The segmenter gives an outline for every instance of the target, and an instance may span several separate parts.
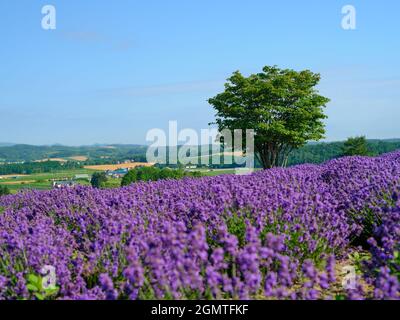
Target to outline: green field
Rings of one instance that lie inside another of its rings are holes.
[[[95,171],[86,169],[75,169],[71,170],[49,173],[45,173],[28,175],[11,177],[6,177],[0,180],[0,185],[7,186],[12,193],[15,193],[23,189],[29,189],[48,190],[52,188],[52,180],[70,180],[74,178],[78,174],[87,174],[91,175]],[[84,185],[90,185],[89,181],[81,180],[77,180],[76,183]]]
[[[19,176],[15,175],[16,176],[3,177],[0,181],[0,185],[6,186],[13,194],[25,189],[46,190],[51,190],[53,181],[73,180],[80,185],[90,185],[90,180],[74,180],[75,176],[79,174],[87,174],[90,176],[97,171],[86,169],[74,169],[72,170],[67,170],[56,172],[35,174]],[[198,169],[188,170],[201,172],[202,175],[207,176],[214,176],[224,174],[234,174],[236,169],[204,169],[200,168]],[[106,188],[118,188],[121,184],[121,179],[109,178],[106,184]]]

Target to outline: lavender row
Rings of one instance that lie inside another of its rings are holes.
[[[0,198],[0,297],[4,299],[204,299],[298,299],[375,298],[380,299],[399,298],[399,210],[396,205],[400,182],[400,151],[378,157],[351,157],[334,160],[321,165],[302,165],[287,169],[274,169],[258,172],[248,176],[225,175],[216,177],[190,178],[135,184],[121,189],[101,190],[84,187],[47,191],[26,192]],[[340,265],[355,245],[371,251],[371,257],[365,267],[362,282],[355,289],[345,290],[341,285]],[[39,285],[35,287],[35,280],[40,280],[43,266],[54,266],[57,289],[49,291]]]

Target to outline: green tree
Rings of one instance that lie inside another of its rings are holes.
[[[103,172],[97,172],[92,175],[91,182],[92,187],[96,188],[100,188],[104,187],[108,179],[107,178],[106,174]]]
[[[143,181],[155,181],[159,179],[160,170],[159,168],[151,167],[144,167],[146,166],[142,167],[138,170],[138,180]]]
[[[1,186],[0,184],[0,196],[7,195],[11,194],[10,193],[10,191],[8,187],[4,186]]]
[[[121,183],[121,186],[127,186],[133,183],[138,181],[137,170],[136,168],[134,169],[129,170],[129,172],[123,176]]]
[[[161,179],[178,179],[183,177],[184,175],[184,171],[181,169],[171,169],[167,167],[166,168],[162,168],[159,172],[158,178]]]
[[[357,137],[351,137],[346,140],[343,145],[342,151],[342,155],[345,156],[353,156],[357,155],[362,156],[367,156],[371,155],[371,153],[368,147],[367,141],[365,136],[361,136]]]
[[[156,167],[137,167],[137,168],[130,170],[123,178],[121,182],[121,186],[126,186],[138,181],[154,181],[158,180],[159,172],[162,170]]]
[[[181,169],[160,168],[156,167],[138,167],[131,170],[123,177],[121,182],[121,186],[125,186],[129,185],[138,181],[154,181],[166,179],[180,179],[184,177],[200,177],[202,176],[200,172],[187,172]]]
[[[290,152],[306,144],[306,142],[312,140],[316,141],[324,138],[325,130],[323,121],[326,117],[322,109],[329,102],[328,98],[319,95],[315,87],[320,82],[320,75],[307,70],[298,72],[290,69],[280,69],[275,66],[266,66],[261,73],[253,74],[248,77],[243,76],[239,71],[234,72],[225,85],[225,91],[208,100],[216,111],[216,123],[220,130],[227,129],[254,129],[255,137],[255,156],[264,168],[270,168],[276,166],[285,166]]]

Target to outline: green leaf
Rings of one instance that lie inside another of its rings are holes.
[[[35,291],[33,292],[38,291],[38,289],[35,285],[31,284],[27,284],[26,287],[29,291]]]
[[[28,282],[32,284],[38,284],[39,280],[40,280],[39,277],[33,274],[29,274],[27,278],[28,278]]]
[[[56,288],[46,289],[45,288],[46,296],[50,296],[54,295],[58,293],[59,289],[57,286]]]
[[[39,293],[35,293],[35,297],[39,300],[44,300],[45,297],[41,294]]]

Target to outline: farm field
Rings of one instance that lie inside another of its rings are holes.
[[[52,161],[64,163],[65,162],[73,160],[74,161],[83,162],[88,160],[88,157],[84,156],[70,156],[72,157],[56,158],[47,158],[33,161],[36,162],[43,162]]]
[[[1,283],[7,283],[7,290],[0,291],[0,299],[32,299],[39,296],[48,299],[302,299],[400,299],[400,235],[398,231],[400,220],[400,151],[378,157],[346,157],[330,161],[321,165],[302,165],[286,169],[280,168],[259,171],[245,176],[226,174],[210,177],[137,183],[123,188],[101,190],[83,186],[75,188],[46,191],[34,191],[0,198],[0,232],[6,236],[0,239]],[[57,280],[56,287],[49,291],[39,291],[32,283],[36,283],[43,265],[54,266]],[[349,286],[343,284],[349,267],[353,269],[354,275]]]
[[[24,174],[10,174],[6,175],[0,175],[0,179],[10,179],[14,177],[25,177],[28,175]]]
[[[0,185],[4,185],[8,187],[12,193],[15,193],[22,189],[31,189],[48,190],[52,188],[52,180],[68,180],[73,179],[76,175],[83,174],[87,174],[91,175],[96,170],[82,169],[75,169],[73,170],[68,170],[56,172],[49,173],[45,173],[26,175],[9,175],[0,177]],[[89,183],[79,179],[78,184],[89,185]]]
[[[64,163],[62,162],[67,162],[68,160],[61,158],[47,158],[45,159],[36,160],[33,162],[43,162],[52,161],[59,162]]]
[[[84,166],[85,169],[95,170],[102,171],[124,169],[130,169],[135,168],[141,166],[151,166],[155,165],[153,163],[141,162],[136,162],[132,163],[113,164],[101,165],[96,165]]]
[[[271,317],[275,312],[282,317],[320,316],[343,317],[353,304],[359,317],[378,309],[381,318],[398,314],[400,297],[400,110],[400,89],[399,0],[377,1],[208,1],[118,1],[30,1],[2,1],[1,37],[0,124],[0,305],[9,306],[11,314],[80,315],[73,307],[78,299],[97,306],[83,310],[92,318],[110,312],[140,319],[251,319]],[[65,301],[52,314],[44,300]],[[323,313],[313,308],[321,300],[340,301],[324,303]],[[20,308],[10,301],[30,305]]]
[[[86,156],[72,156],[66,159],[72,160],[79,161],[83,162],[88,160],[88,157]]]
[[[114,170],[125,167],[132,164],[124,164],[120,165],[106,165],[90,166],[80,169],[65,170],[57,172],[25,175],[18,174],[6,175],[0,176],[0,186],[2,185],[6,186],[12,193],[16,193],[20,190],[27,189],[48,190],[52,189],[52,182],[56,180],[69,180],[74,179],[76,175],[87,174],[90,176],[95,172],[107,170]],[[235,169],[195,169],[187,171],[196,171],[200,172],[205,176],[215,176],[223,174],[235,174]],[[116,188],[121,186],[121,178],[109,178],[106,184],[106,188]],[[80,185],[90,185],[90,181],[80,179],[75,182]]]

